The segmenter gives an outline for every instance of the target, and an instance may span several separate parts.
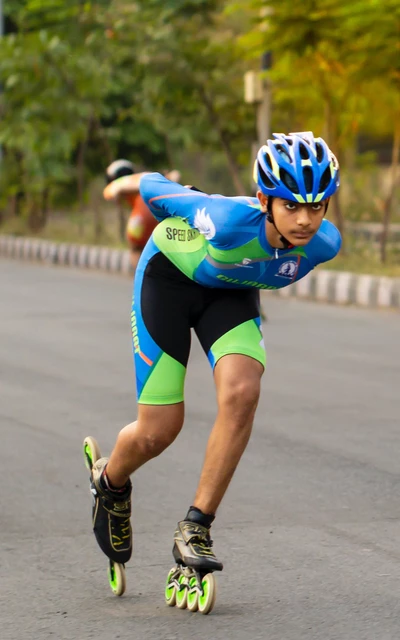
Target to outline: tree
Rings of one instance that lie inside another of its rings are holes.
[[[246,139],[254,127],[251,111],[242,101],[244,64],[234,43],[236,34],[233,26],[228,23],[222,11],[224,2],[195,1],[189,2],[162,2],[157,0],[136,2],[137,12],[128,12],[124,2],[114,4],[115,20],[113,29],[116,43],[137,52],[135,68],[141,79],[141,86],[132,109],[140,107],[162,135],[167,138],[172,147],[176,145],[192,146],[203,149],[221,146],[226,156],[236,191],[241,194],[247,191],[241,179],[240,166],[244,153],[248,154],[248,144]],[[140,29],[136,28],[138,17],[140,15]]]
[[[267,49],[272,50],[274,63],[271,75],[274,88],[274,119],[277,129],[313,129],[324,136],[342,163],[346,151],[354,147],[360,131],[371,130],[370,109],[368,104],[369,86],[372,80],[381,79],[380,92],[377,97],[378,109],[390,115],[390,77],[399,64],[399,4],[393,0],[357,0],[351,3],[346,0],[257,0],[249,1],[233,0],[228,3],[230,11],[251,12],[253,23],[242,40],[243,49],[251,52],[253,59]],[[335,222],[343,233],[344,220],[338,198],[333,198]],[[392,112],[395,122],[400,121]],[[397,156],[394,152],[394,163]]]
[[[0,42],[0,81],[4,87],[0,99],[0,139],[6,160],[2,172],[3,192],[22,202],[34,227],[45,223],[45,208],[60,192],[65,200],[74,191],[82,205],[88,179],[103,170],[111,158],[126,156],[145,167],[157,168],[173,164],[176,150],[219,153],[222,148],[237,194],[249,191],[241,174],[248,165],[250,145],[255,136],[255,113],[243,100],[243,75],[250,67],[259,68],[260,56],[267,50],[272,51],[273,118],[274,130],[313,130],[326,138],[344,166],[361,133],[398,136],[392,123],[398,123],[399,61],[398,49],[399,9],[395,0],[296,0],[87,0],[8,0],[6,4],[7,19],[12,21],[13,29]],[[385,224],[389,224],[397,170],[392,169],[392,187],[386,195]],[[342,231],[344,222],[338,199],[333,207],[337,224]],[[393,167],[398,162],[393,152]]]
[[[81,2],[76,0],[67,4],[59,0],[31,0],[9,4],[6,11],[12,10],[17,32],[3,38],[0,44],[0,78],[3,88],[0,98],[1,119],[0,130],[0,143],[4,148],[3,197],[21,194],[31,230],[39,230],[46,223],[46,205],[51,195],[76,184],[79,203],[82,209],[88,163],[92,163],[96,172],[112,159],[124,133],[116,128],[121,111],[121,97],[113,104],[114,94],[121,94],[129,85],[127,78],[120,88],[120,76],[115,80],[112,59],[108,52],[112,49],[107,32],[109,2]],[[123,145],[129,146],[127,135]]]

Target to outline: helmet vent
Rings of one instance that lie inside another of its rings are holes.
[[[299,189],[297,184],[295,180],[284,168],[280,168],[280,178],[284,185],[294,194],[299,194]]]
[[[266,163],[271,171],[272,171],[272,164],[271,160],[270,155],[269,153],[266,153],[264,157],[266,162]]]
[[[259,176],[261,184],[266,186],[269,189],[274,189],[277,187],[276,186],[268,176],[259,164]]]
[[[324,152],[323,148],[321,144],[317,142],[315,146],[316,146],[316,151],[317,159],[318,163],[322,162],[324,156]]]
[[[331,160],[333,163],[334,169],[337,170],[339,169],[339,164],[337,159],[335,155],[331,152],[330,154],[331,158]]]
[[[286,150],[283,145],[278,145],[280,144],[276,145],[276,149],[280,156],[284,158],[287,162],[291,163],[292,161]]]
[[[311,193],[313,190],[313,172],[311,168],[312,167],[307,166],[303,168],[303,178],[306,190],[307,193]]]
[[[319,193],[323,193],[327,188],[331,180],[331,176],[330,167],[329,165],[324,171],[321,177],[319,185]]]
[[[300,157],[303,159],[309,159],[309,154],[308,150],[304,144],[300,143],[299,145]]]

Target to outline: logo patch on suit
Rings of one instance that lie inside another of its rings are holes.
[[[298,265],[297,261],[291,260],[285,262],[281,264],[276,275],[282,277],[290,279],[293,279],[297,273],[298,269]]]
[[[194,220],[194,227],[197,228],[200,233],[205,236],[205,238],[209,240],[213,238],[216,233],[216,229],[214,224],[209,214],[206,213],[206,209],[205,207],[202,209],[197,209],[196,214]]]

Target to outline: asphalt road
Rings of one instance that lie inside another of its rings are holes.
[[[135,554],[127,568],[128,586],[126,595],[118,600],[108,588],[105,558],[97,548],[90,526],[91,499],[80,445],[85,435],[95,435],[107,454],[120,428],[135,418],[134,380],[130,347],[129,320],[131,282],[123,277],[1,260],[0,265],[0,636],[1,640],[111,640],[172,640],[192,637],[219,640],[398,640],[400,633],[400,315],[395,312],[370,311],[267,298],[265,334],[269,360],[253,436],[213,527],[216,552],[226,566],[218,579],[218,600],[209,617],[165,607],[163,597],[164,581],[172,562],[171,547],[175,522],[183,517],[193,496],[207,438],[216,408],[209,365],[195,340],[186,384],[187,416],[184,431],[170,449],[138,472],[134,479]]]

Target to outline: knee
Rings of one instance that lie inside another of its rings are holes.
[[[258,403],[260,392],[260,380],[256,378],[244,379],[239,378],[229,382],[224,386],[219,395],[219,406],[225,413],[229,413],[232,419],[235,417],[241,420],[253,415]]]
[[[140,450],[141,455],[146,459],[150,459],[158,456],[167,448],[171,445],[179,433],[183,424],[183,420],[178,420],[168,421],[167,415],[163,420],[159,420],[153,424],[146,421],[142,423],[139,421],[138,425],[137,436],[135,440],[135,447]]]
[[[151,434],[143,434],[135,441],[135,448],[139,450],[143,459],[149,459],[157,457],[159,455],[172,443],[176,436],[169,433],[167,434],[163,433]]]

